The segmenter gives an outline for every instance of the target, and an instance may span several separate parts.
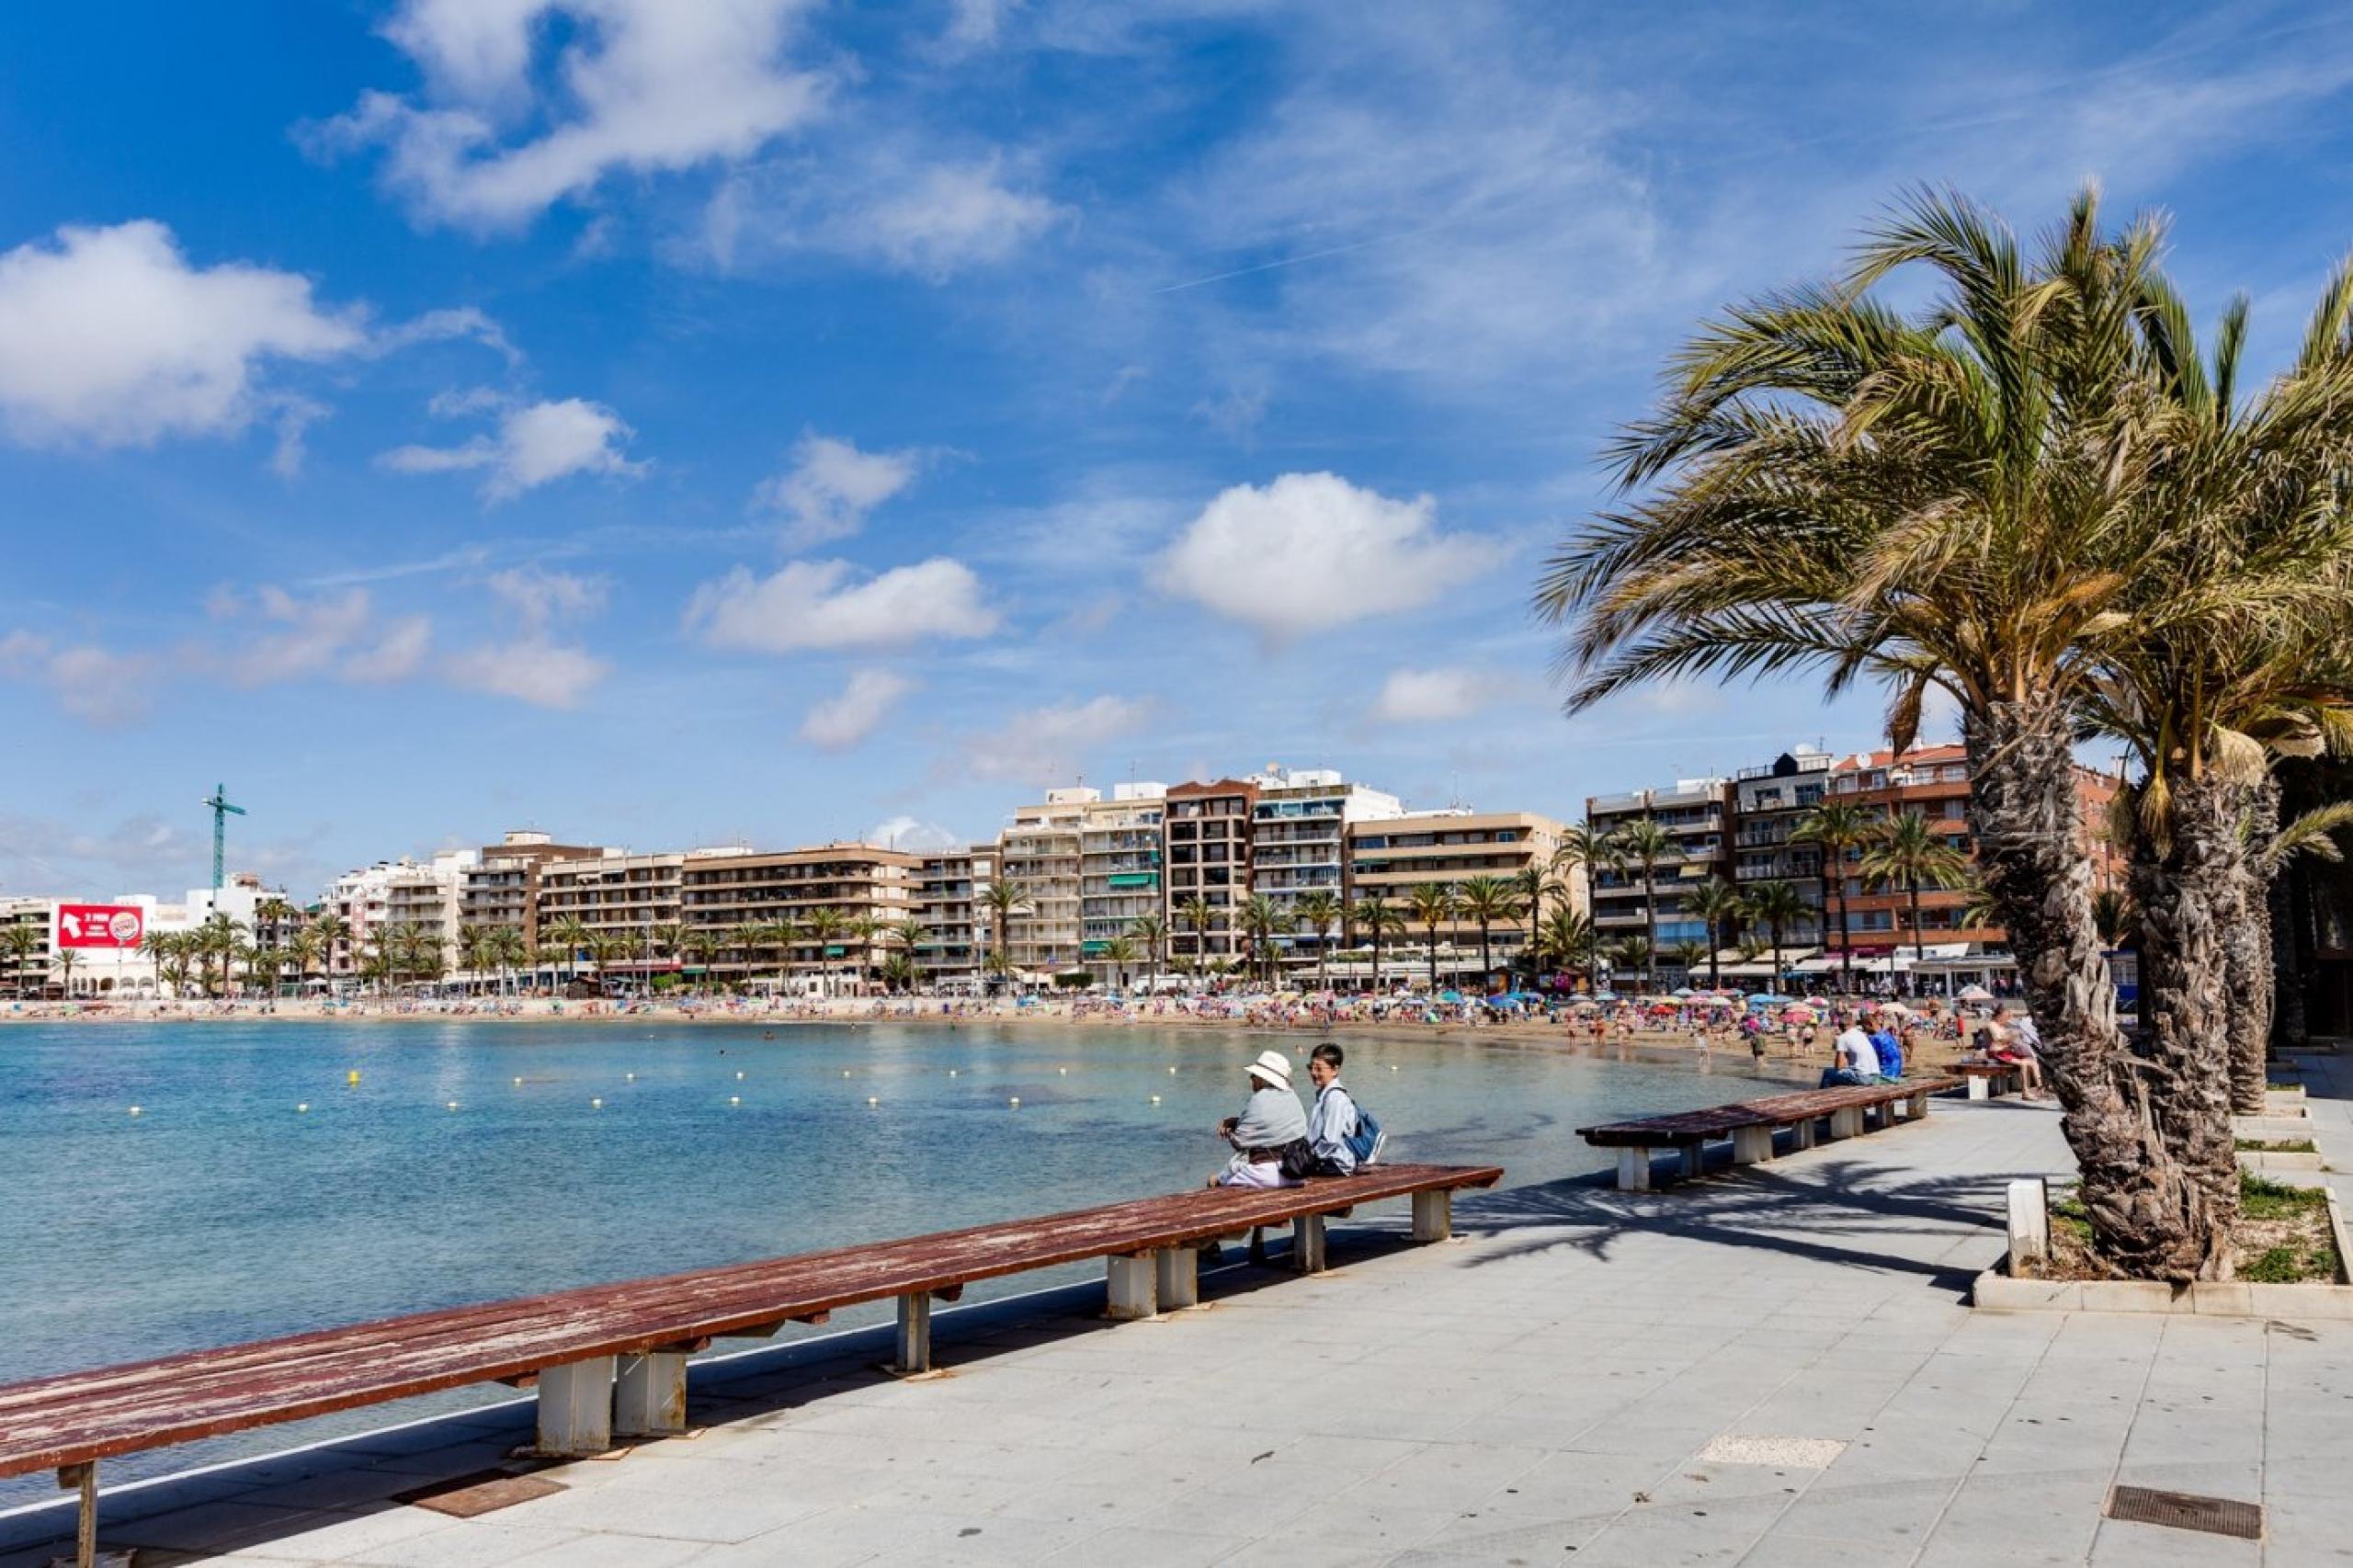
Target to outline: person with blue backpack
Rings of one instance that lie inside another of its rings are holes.
[[[1377,1162],[1385,1137],[1376,1120],[1359,1108],[1339,1080],[1345,1056],[1341,1046],[1328,1041],[1315,1046],[1309,1062],[1309,1074],[1318,1093],[1308,1123],[1308,1140],[1313,1159],[1313,1175],[1345,1176]]]

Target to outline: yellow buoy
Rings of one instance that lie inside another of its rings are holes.
[[[361,1073],[358,1070],[352,1070],[347,1073],[347,1085],[356,1085],[361,1082]]]

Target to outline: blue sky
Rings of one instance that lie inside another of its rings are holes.
[[[1808,687],[1672,689],[1563,720],[1526,603],[1531,573],[1602,494],[1594,456],[1614,423],[1641,410],[1661,356],[1709,309],[1832,267],[1870,212],[1910,182],[1950,182],[2037,227],[2089,176],[2113,206],[2176,214],[2175,269],[2204,314],[2241,288],[2255,299],[2258,358],[2276,358],[2353,229],[2346,170],[2353,40],[2317,6],[1892,7],[958,3],[855,7],[790,0],[255,0],[239,6],[0,9],[0,713],[16,763],[0,790],[0,891],[173,890],[202,881],[210,785],[249,803],[232,859],[307,893],[341,867],[525,826],[640,848],[860,835],[984,836],[1042,785],[1327,764],[1408,797],[1576,814],[1586,795],[1757,759],[1799,738],[1859,748],[1878,739],[1874,698],[1825,707]]]

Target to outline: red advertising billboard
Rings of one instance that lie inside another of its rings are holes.
[[[135,905],[60,904],[57,916],[58,946],[63,949],[128,949],[137,947],[143,933],[142,911]]]

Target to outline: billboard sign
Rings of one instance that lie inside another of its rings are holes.
[[[129,949],[137,948],[143,934],[143,914],[138,906],[61,903],[57,915],[57,945],[63,949]]]

